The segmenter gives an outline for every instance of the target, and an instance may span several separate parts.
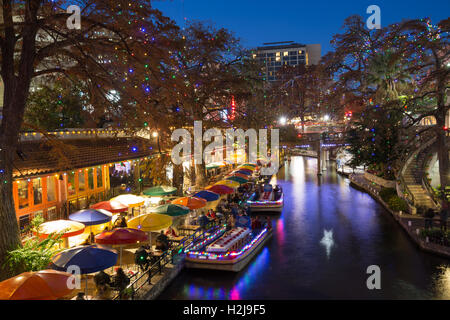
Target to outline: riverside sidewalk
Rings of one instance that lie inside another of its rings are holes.
[[[422,250],[445,257],[450,258],[450,247],[444,246],[434,243],[428,242],[426,238],[425,240],[420,237],[420,230],[424,229],[425,225],[424,219],[422,216],[403,213],[392,211],[379,195],[381,188],[380,186],[366,180],[362,174],[351,174],[349,177],[351,183],[370,194],[375,199],[383,205],[388,212],[390,212],[393,217],[410,237]],[[438,216],[436,215],[433,220],[433,227],[440,227],[440,221]]]

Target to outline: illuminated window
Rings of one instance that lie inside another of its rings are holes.
[[[81,192],[85,191],[86,188],[85,181],[86,183],[85,178],[84,172],[82,169],[81,172],[79,170],[78,175],[78,191]]]
[[[281,60],[280,56],[277,56],[276,59],[276,61],[280,61]]]
[[[96,172],[97,174],[97,187],[99,188],[103,186],[103,179],[102,170],[101,168],[97,168]]]
[[[76,194],[75,179],[75,174],[73,172],[69,172],[68,175],[68,194],[70,195],[74,195]]]
[[[19,205],[19,209],[25,208],[28,207],[29,203],[28,202],[28,181],[26,180],[19,180],[17,184],[18,184],[18,193]]]
[[[33,188],[33,197],[34,205],[41,204],[42,202],[42,191],[43,193],[41,179],[33,179],[33,184],[32,182]]]
[[[299,50],[298,53],[301,54],[302,54],[302,50]]]
[[[93,190],[94,188],[94,170],[93,168],[89,168],[88,171],[88,186],[90,190]]]
[[[276,56],[279,57],[280,57],[280,52],[276,52]]]
[[[50,176],[48,177],[47,178],[47,201],[50,202],[55,201],[56,199],[56,181],[55,177],[51,176]]]
[[[286,52],[283,52],[283,56],[288,56],[288,51],[284,51]]]

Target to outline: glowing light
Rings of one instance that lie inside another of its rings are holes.
[[[287,118],[283,116],[281,118],[280,116],[279,122],[281,125],[285,125],[287,121]]]
[[[328,259],[331,251],[331,249],[334,245],[333,234],[333,230],[324,230],[324,235],[320,242],[321,244],[325,246],[327,255],[327,257]]]

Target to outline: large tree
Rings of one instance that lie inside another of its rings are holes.
[[[31,84],[37,77],[47,77],[56,75],[83,82],[90,100],[90,113],[93,118],[107,114],[120,128],[140,120],[139,114],[149,102],[149,98],[152,94],[168,94],[168,90],[161,90],[160,87],[168,88],[162,74],[170,72],[171,58],[169,52],[178,29],[171,21],[152,7],[149,1],[99,0],[60,1],[34,0],[18,1],[2,0],[0,43],[0,73],[4,85],[3,116],[0,128],[0,165],[3,182],[0,187],[0,269],[0,279],[10,276],[13,270],[3,270],[3,264],[6,252],[21,245],[12,195],[12,179],[13,161],[19,141],[19,133],[22,126]],[[66,6],[77,4],[81,10],[81,29],[69,29],[66,22],[71,14],[66,13]],[[154,87],[159,89],[158,93],[151,92]]]

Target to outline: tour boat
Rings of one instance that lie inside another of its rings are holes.
[[[281,187],[277,185],[274,189],[271,184],[265,184],[264,187],[263,192],[259,194],[253,193],[246,202],[250,208],[252,213],[259,212],[276,212],[278,213],[282,211],[283,207],[283,192]]]
[[[186,251],[185,265],[187,268],[208,269],[212,269],[237,272],[243,269],[259,251],[263,247],[266,242],[272,235],[272,227],[263,227],[262,229],[252,230],[248,228],[238,227],[226,231],[226,227],[223,227],[210,235],[206,238],[196,243]]]

